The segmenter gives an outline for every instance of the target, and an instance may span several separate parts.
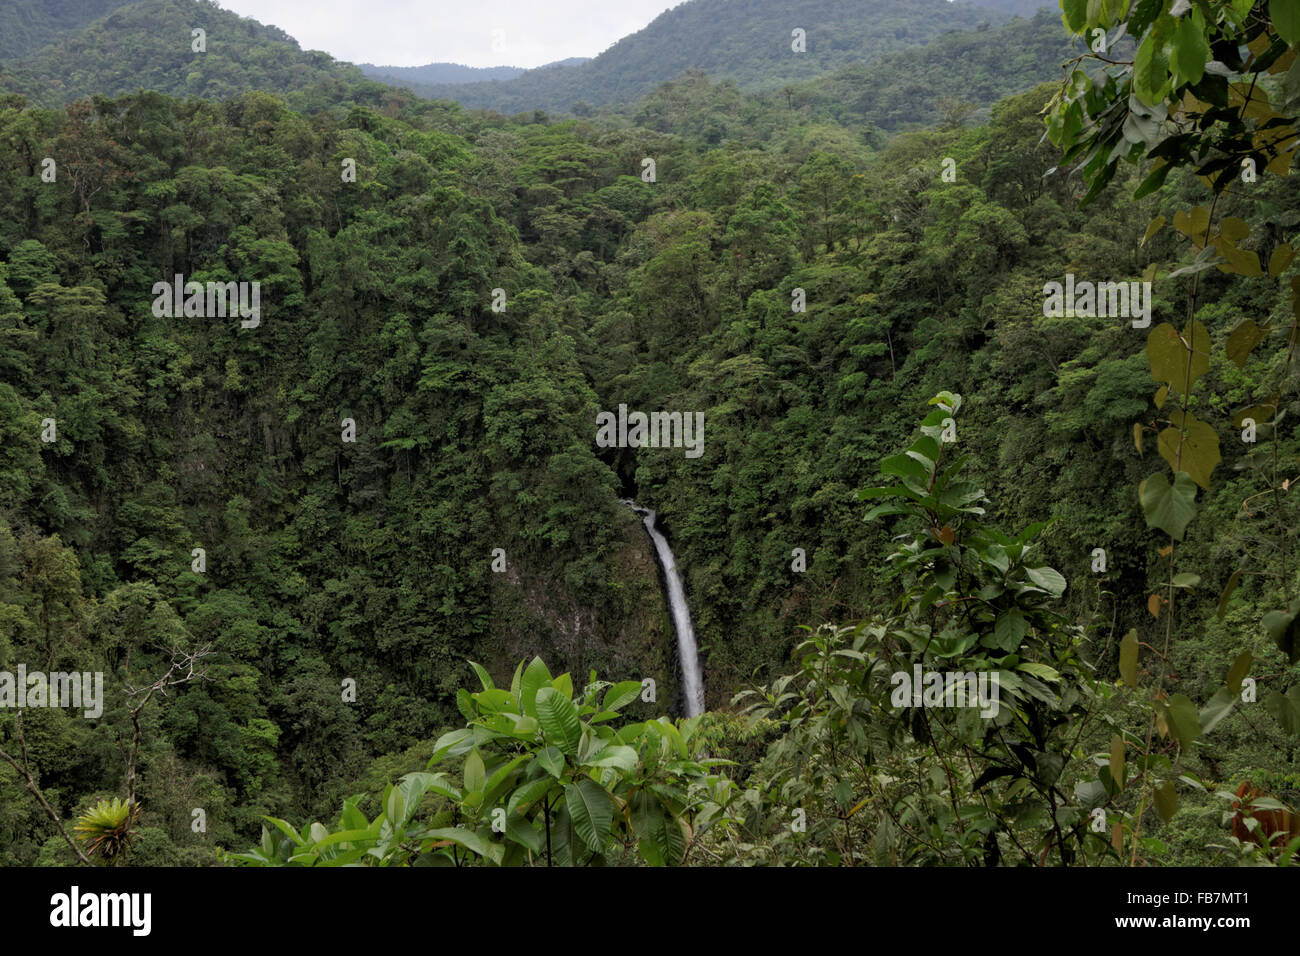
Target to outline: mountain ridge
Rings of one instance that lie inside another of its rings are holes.
[[[448,62],[436,62],[420,66],[408,67],[377,65],[369,62],[356,65],[370,78],[399,85],[412,83],[429,84],[456,84],[513,79],[533,69],[541,70],[562,67],[576,66],[589,61],[590,57],[572,57],[531,68],[510,66],[474,67]]]
[[[576,103],[600,106],[631,102],[690,70],[702,70],[716,79],[732,79],[745,88],[774,88],[819,77],[859,62],[870,63],[888,54],[920,46],[947,32],[1010,19],[1008,14],[997,9],[941,0],[708,0],[693,0],[663,12],[642,30],[623,38],[586,64],[563,71],[531,70],[512,79],[468,84],[412,84],[407,87],[425,98],[453,100],[468,108],[484,108],[507,114],[532,110],[572,112]],[[794,52],[794,30],[804,30],[806,53]]]

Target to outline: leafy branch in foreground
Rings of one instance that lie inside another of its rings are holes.
[[[654,866],[682,866],[699,845],[699,838],[722,820],[734,785],[712,769],[730,762],[701,756],[695,740],[700,717],[675,723],[665,718],[614,726],[621,710],[637,700],[643,687],[637,680],[613,684],[597,680],[593,671],[586,687],[576,696],[568,673],[553,677],[539,657],[517,667],[509,689],[497,688],[484,668],[471,663],[483,687],[476,694],[460,689],[456,699],[468,726],[441,736],[425,772],[409,773],[383,791],[380,814],[369,820],[360,809],[361,796],[348,799],[333,830],[314,822],[297,831],[285,820],[266,818],[279,834],[264,828],[260,847],[228,858],[249,865],[394,865],[439,866],[603,865],[627,861],[633,849],[642,862]],[[457,758],[459,770],[428,772]]]

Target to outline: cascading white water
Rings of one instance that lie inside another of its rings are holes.
[[[693,717],[703,713],[705,708],[703,683],[696,640],[681,578],[677,570],[674,556],[666,539],[655,526],[656,512],[641,506],[630,500],[622,500],[640,516],[655,545],[666,583],[670,605],[678,640],[679,657],[683,679],[686,716]]]

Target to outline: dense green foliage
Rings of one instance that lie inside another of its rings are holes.
[[[693,74],[660,86],[614,121],[483,114],[305,73],[287,53],[261,78],[291,101],[201,75],[206,100],[144,92],[47,109],[0,97],[0,666],[105,672],[105,712],[97,721],[54,707],[1,715],[0,773],[0,863],[75,863],[68,830],[113,863],[269,863],[1205,863],[1264,857],[1225,834],[1221,794],[1248,776],[1294,804],[1300,710],[1294,429],[1297,188],[1287,163],[1211,200],[1189,161],[1132,199],[1149,168],[1113,164],[1116,185],[1079,203],[1101,171],[1059,135],[1110,134],[1120,82],[1069,80],[1051,141],[1042,134],[1054,83],[1022,90],[973,118],[961,99],[1011,92],[1053,56],[1060,20],[1042,17],[1001,28],[1032,43],[1000,79],[994,59],[965,58],[985,87],[944,81],[908,116],[902,59],[896,89],[868,102],[871,66],[772,94]],[[678,723],[673,636],[648,542],[622,496],[657,509],[685,578],[707,674],[709,715]],[[1003,673],[1004,710],[994,719],[894,703],[890,677],[917,666]],[[706,451],[595,447],[595,413],[619,407],[703,412]],[[1156,281],[1150,330],[1116,317],[1045,315],[1044,284],[1071,274],[1098,281]],[[178,273],[202,281],[260,281],[261,321],[154,315],[152,286]],[[1143,160],[1147,114],[1119,127],[1125,159]],[[934,40],[933,50],[980,52],[977,30]],[[82,83],[113,83],[87,47]],[[1258,444],[1240,441],[1245,416],[1260,424]],[[1258,703],[1237,696],[1247,676],[1259,682]]]
[[[358,84],[367,89],[374,87],[357,68],[317,51],[301,51],[296,41],[282,31],[221,9],[211,0],[138,0],[79,30],[64,33],[56,41],[7,64],[18,77],[13,89],[26,93],[35,102],[55,107],[80,98],[98,94],[114,96],[139,90],[153,90],[173,95],[223,99],[252,89],[276,92],[312,91],[294,102],[302,108],[347,98]],[[193,29],[205,30],[206,52],[194,52]]]
[[[485,108],[508,114],[537,109],[561,113],[614,104],[634,102],[661,84],[689,70],[702,71],[717,79],[729,79],[746,88],[768,89],[806,81],[855,64],[868,64],[888,54],[919,46],[951,30],[968,29],[1003,18],[996,12],[946,0],[746,0],[697,0],[668,9],[642,30],[623,39],[587,63],[571,67],[542,67],[511,80],[460,85],[410,83],[410,88],[424,97],[454,99],[466,107]],[[794,29],[806,31],[806,53],[792,51]]]
[[[83,26],[132,1],[130,0],[7,0],[0,8],[0,59],[16,58],[53,42],[61,35]]]

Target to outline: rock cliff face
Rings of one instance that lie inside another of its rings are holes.
[[[641,717],[679,708],[680,683],[675,634],[651,543],[635,514],[619,511],[617,549],[606,559],[612,574],[602,601],[580,601],[568,588],[556,588],[554,570],[507,564],[507,570],[497,576],[491,591],[493,630],[481,644],[484,665],[498,683],[507,683],[519,661],[540,655],[553,673],[571,672],[576,689],[585,683],[593,669],[600,680],[615,681],[654,679],[656,704],[637,702],[627,712]]]

